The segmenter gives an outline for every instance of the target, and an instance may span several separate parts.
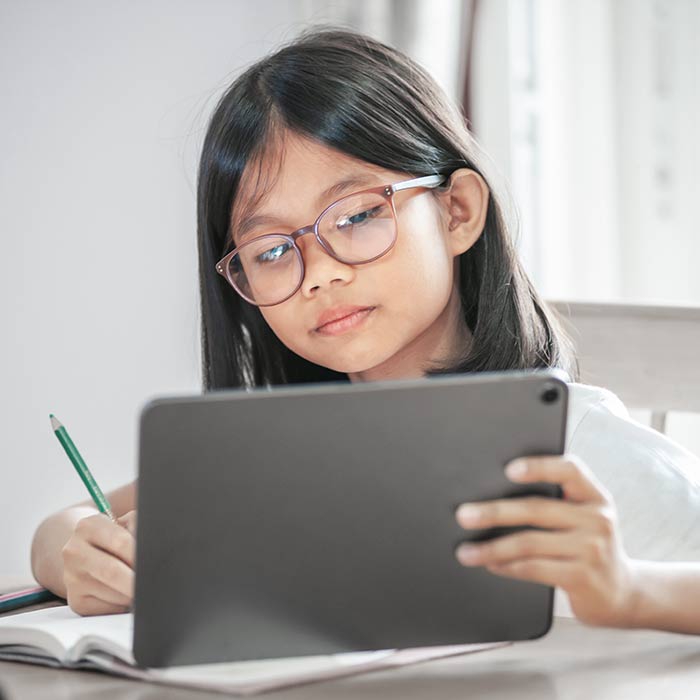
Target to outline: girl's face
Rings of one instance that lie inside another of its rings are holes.
[[[456,257],[474,244],[483,229],[489,192],[481,176],[466,168],[452,174],[450,190],[440,193],[420,188],[394,194],[398,232],[395,246],[378,260],[360,265],[344,264],[330,257],[311,233],[297,239],[305,263],[305,275],[301,288],[288,301],[259,309],[274,333],[290,350],[312,362],[349,375],[352,381],[416,377],[422,376],[430,361],[445,361],[464,352],[471,338],[460,310]],[[272,186],[246,215],[273,216],[277,223],[253,229],[245,237],[275,232],[288,233],[312,223],[324,208],[341,196],[367,188],[411,179],[412,174],[387,170],[352,157],[288,131],[280,141],[280,151],[263,160],[261,174]],[[319,330],[319,315],[342,305],[372,308],[362,313],[360,322],[340,332],[330,333]],[[255,191],[258,172],[256,167],[244,172],[231,226],[235,236],[238,214]],[[363,181],[327,198],[322,195],[332,185],[352,177]]]

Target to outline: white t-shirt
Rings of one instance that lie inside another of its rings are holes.
[[[613,392],[599,387],[570,382],[567,426],[566,451],[579,457],[591,470],[612,496],[617,510],[619,526],[625,551],[633,558],[662,561],[684,560],[700,562],[700,459],[666,436],[632,419],[624,405]],[[568,614],[568,600],[558,590],[555,599],[555,614]]]
[[[660,560],[700,560],[700,459],[666,436],[630,418],[626,408],[617,396],[607,389],[572,382],[569,386],[569,411],[567,423],[566,451],[581,458],[609,491],[616,505],[625,550],[633,558]]]

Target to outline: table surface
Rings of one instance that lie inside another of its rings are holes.
[[[390,671],[379,671],[345,679],[301,686],[268,694],[276,700],[374,698],[385,700],[423,698],[434,700],[462,697],[532,700],[564,699],[569,700],[599,700],[700,698],[700,637],[645,630],[618,630],[589,627],[569,618],[556,618],[552,630],[544,638],[487,652],[435,661]],[[22,663],[0,662],[0,700],[22,700],[91,698],[135,700],[221,698],[222,694],[154,685],[95,672],[54,669]],[[21,585],[33,585],[25,579],[0,576],[0,592]]]

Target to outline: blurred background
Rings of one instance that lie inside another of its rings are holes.
[[[147,0],[127,2],[112,0],[1,0],[0,7],[0,225],[2,240],[2,466],[0,470],[0,573],[29,574],[29,546],[34,529],[45,515],[88,496],[50,430],[50,412],[63,421],[105,491],[136,477],[137,420],[141,406],[154,395],[200,392],[200,368],[195,209],[196,164],[208,117],[222,91],[242,69],[310,24],[329,23],[359,29],[402,49],[425,66],[461,108],[490,159],[491,176],[511,193],[519,213],[518,248],[536,285],[547,299],[700,305],[700,239],[695,208],[700,200],[700,135],[700,4],[695,0],[341,0]],[[700,454],[700,424],[696,415],[670,414],[667,433]]]

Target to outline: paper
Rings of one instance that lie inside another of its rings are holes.
[[[317,656],[177,666],[161,669],[141,669],[135,665],[131,649],[133,625],[133,613],[97,616],[81,616],[63,606],[28,612],[0,619],[0,658],[53,665],[52,656],[59,660],[62,665],[72,668],[96,667],[113,674],[173,686],[218,690],[245,695],[283,687],[423,662],[430,660],[502,647],[509,643],[416,648],[418,649],[369,651]]]

